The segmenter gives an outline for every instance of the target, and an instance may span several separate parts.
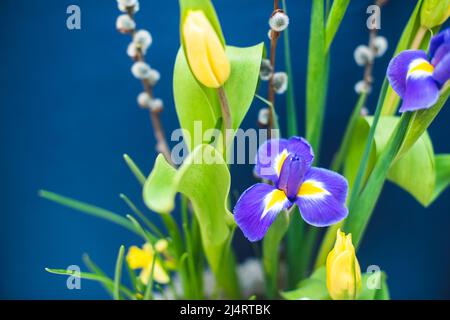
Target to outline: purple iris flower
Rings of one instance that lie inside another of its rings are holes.
[[[423,50],[407,50],[402,52],[392,59],[388,67],[387,74],[390,83],[394,90],[403,100],[400,112],[411,111],[430,108],[438,101],[441,87],[450,79],[450,27],[431,39],[429,50],[429,57]]]
[[[247,189],[241,196],[234,209],[234,216],[237,223],[249,241],[257,241],[263,238],[268,229],[278,215],[282,210],[291,208],[294,204],[298,205],[302,217],[309,224],[320,227],[332,225],[347,217],[348,211],[345,205],[348,189],[348,184],[345,178],[335,172],[320,168],[312,167],[314,156],[311,146],[305,139],[298,137],[293,137],[289,139],[274,139],[266,141],[259,149],[256,158],[255,173],[263,179],[272,181],[273,185],[258,183]]]

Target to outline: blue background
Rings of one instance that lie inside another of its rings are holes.
[[[155,158],[154,143],[147,113],[136,106],[136,96],[142,87],[130,74],[131,61],[125,53],[129,38],[115,31],[115,19],[119,13],[115,0],[102,1],[72,0],[23,1],[1,0],[0,15],[1,48],[0,53],[0,73],[1,205],[1,280],[0,297],[10,299],[45,299],[52,298],[75,299],[108,298],[99,284],[82,281],[82,290],[66,290],[65,278],[45,273],[44,267],[64,268],[73,264],[82,265],[81,255],[85,252],[111,275],[119,245],[141,244],[139,239],[117,226],[79,213],[38,198],[37,190],[44,188],[126,214],[128,210],[117,196],[122,191],[141,205],[139,187],[122,160],[122,154],[126,152],[148,173]],[[360,262],[363,269],[372,264],[380,265],[388,274],[392,297],[400,299],[421,298],[450,298],[450,256],[449,251],[450,191],[446,191],[430,208],[424,209],[407,193],[388,183],[384,190],[359,253]],[[323,165],[327,165],[337,147],[345,125],[357,97],[353,89],[354,83],[361,79],[363,70],[355,65],[352,52],[357,45],[367,43],[366,9],[370,1],[353,1],[333,45],[330,84],[322,154]],[[157,1],[141,0],[141,10],[137,15],[138,27],[151,30],[155,41],[148,54],[149,62],[162,73],[162,79],[155,92],[166,101],[163,119],[168,133],[178,127],[171,91],[171,73],[179,42],[177,1]],[[223,0],[215,2],[228,43],[240,46],[251,45],[266,39],[272,1],[240,0],[237,6]],[[288,2],[291,20],[292,51],[299,124],[303,131],[303,112],[310,1],[292,1]],[[391,1],[383,11],[381,35],[387,37],[391,46],[387,54],[376,62],[374,92],[377,93],[394,46],[416,1]],[[436,153],[450,152],[448,141],[450,110],[447,106],[430,128]],[[239,192],[254,182],[250,166],[233,167],[235,189]],[[69,31],[66,27],[66,7],[74,3],[81,7],[82,30]],[[245,119],[244,128],[254,127],[260,102],[256,101]],[[242,249],[241,256],[251,251],[251,247],[238,232],[237,241]],[[278,97],[279,114],[283,118],[284,97]],[[369,109],[374,111],[375,93],[368,102]]]

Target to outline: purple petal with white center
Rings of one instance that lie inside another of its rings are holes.
[[[287,151],[288,149],[289,154],[294,154],[299,157],[302,158],[305,164],[306,165],[310,167],[312,165],[314,158],[314,154],[311,146],[305,138],[294,136],[289,139],[288,142]]]
[[[435,54],[438,49],[442,44],[450,42],[450,28],[447,28],[431,39],[429,49],[429,54],[432,60],[433,59],[434,59]]]
[[[450,79],[450,52],[445,55],[435,67],[433,74],[433,78],[442,86]]]
[[[241,196],[234,209],[234,217],[237,224],[243,232],[245,237],[250,241],[257,241],[262,239],[280,211],[290,207],[293,204],[288,200],[283,191],[277,189],[270,185],[262,183],[258,183],[246,190]]]
[[[439,89],[438,84],[431,75],[427,76],[423,76],[417,77],[412,76],[408,77],[406,87],[406,91],[403,97],[403,102],[401,107],[399,110],[400,112],[413,111],[422,109],[426,109],[432,107],[436,103],[439,98]]]
[[[348,188],[347,180],[342,176],[332,171],[320,168],[311,168],[305,176],[305,180],[300,189],[296,203],[299,207],[301,215],[306,222],[314,226],[320,227],[329,226],[342,220],[347,216],[348,212],[345,203],[347,198]]]
[[[278,177],[280,173],[282,165],[288,154],[287,147],[288,149],[288,140],[284,139],[271,139],[264,142],[259,148],[256,157],[256,163],[254,171],[256,175],[264,179],[267,179],[275,183],[278,181]]]
[[[387,77],[391,85],[394,90],[399,96],[403,98],[405,94],[406,90],[406,86],[407,76],[409,69],[410,64],[417,59],[427,59],[427,56],[425,52],[420,50],[407,50],[402,52],[391,60],[388,67],[387,72]]]

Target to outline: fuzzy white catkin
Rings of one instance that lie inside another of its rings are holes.
[[[366,107],[362,107],[360,113],[360,115],[364,117],[369,115],[369,111]]]
[[[129,32],[134,29],[135,29],[136,25],[134,20],[130,18],[127,14],[121,14],[123,15],[119,15],[116,21],[116,28],[121,32],[125,32],[123,33]]]
[[[274,14],[274,15],[270,17],[269,22],[270,28],[276,32],[280,32],[284,30],[288,27],[289,23],[289,17],[283,12],[279,11]]]
[[[138,61],[134,63],[131,69],[133,76],[140,80],[144,80],[144,79],[148,78],[149,75],[151,70],[150,66],[146,63],[141,61]]]
[[[372,62],[373,58],[372,53],[369,47],[365,45],[360,45],[355,49],[354,54],[354,58],[356,63],[360,66],[364,66],[368,63]]]
[[[388,48],[388,42],[386,38],[382,36],[378,36],[372,41],[374,41],[373,43],[375,48],[376,54],[377,57],[381,57],[384,55]]]
[[[157,112],[157,111],[161,111],[163,108],[163,102],[162,100],[158,98],[155,98],[150,100],[148,105],[151,110]]]
[[[371,87],[367,85],[367,84],[364,80],[360,80],[355,84],[354,89],[357,94],[367,93],[368,95],[371,91]]]
[[[274,89],[277,94],[282,94],[286,92],[288,85],[288,77],[286,73],[284,72],[276,72],[273,76],[273,85]]]
[[[259,110],[258,117],[258,123],[264,126],[267,126],[269,122],[269,109],[267,108],[263,108]]]
[[[117,3],[119,7],[123,7],[127,8],[128,7],[132,7],[138,4],[138,0],[117,0]]]
[[[147,92],[142,92],[138,95],[137,99],[138,105],[143,108],[145,108],[149,107],[149,105],[151,98],[148,94]]]
[[[260,79],[264,81],[265,81],[269,80],[272,75],[273,71],[270,60],[268,59],[264,59],[261,61],[260,74]]]
[[[127,55],[131,58],[135,58],[137,54],[137,50],[136,46],[134,42],[132,42],[128,45],[127,50]]]
[[[119,3],[118,4],[118,8],[121,12],[128,13],[128,7]],[[137,13],[139,10],[140,9],[139,2],[136,2],[136,3],[132,8],[133,13]]]
[[[140,30],[136,32],[133,37],[133,41],[137,47],[141,48],[142,50],[146,50],[152,43],[152,37],[150,33],[146,30]]]
[[[145,78],[149,81],[150,85],[154,86],[160,79],[160,73],[155,69],[151,69],[149,73],[147,78]]]

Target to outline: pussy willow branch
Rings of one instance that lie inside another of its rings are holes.
[[[173,162],[171,157],[171,153],[167,142],[160,116],[162,110],[151,110],[149,107],[149,112],[150,118],[152,125],[154,136],[157,142],[156,146],[156,150],[162,153],[168,162],[173,166],[175,166]],[[143,88],[150,98],[153,98],[153,87],[147,79],[143,79],[142,81]],[[145,57],[143,52],[141,48],[137,48],[137,53],[135,59],[137,61],[145,62]],[[132,20],[134,20],[134,8],[128,8],[127,13]],[[130,32],[132,40],[136,32],[136,28]]]
[[[269,100],[273,108],[269,108],[269,118],[268,122],[269,134],[274,127],[274,118],[273,111],[275,107],[275,92],[273,84],[273,76],[275,71],[276,53],[276,49],[280,32],[275,31],[271,29],[270,54],[270,62],[272,69],[272,74],[269,80],[268,96],[268,100]],[[272,15],[273,16],[276,12],[280,10],[279,7],[279,0],[274,0],[274,9]]]

